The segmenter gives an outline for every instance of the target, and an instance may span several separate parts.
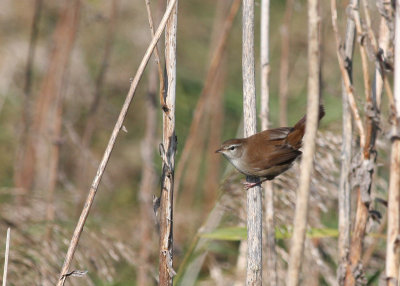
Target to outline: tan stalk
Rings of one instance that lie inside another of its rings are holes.
[[[351,112],[349,106],[348,96],[346,88],[342,80],[342,112],[343,116],[342,123],[342,145],[341,168],[338,199],[339,211],[339,236],[338,241],[339,259],[339,266],[337,272],[338,284],[343,285],[345,277],[348,260],[348,256],[350,245],[350,236],[351,218],[350,220],[351,206],[350,181],[349,179],[351,170],[352,136],[352,127]],[[352,17],[347,17],[346,32],[344,48],[344,54],[347,64],[346,71],[349,75],[349,79],[352,80],[353,59],[355,35],[355,24]],[[353,7],[358,7],[358,0],[352,0],[350,4]]]
[[[254,0],[243,0],[242,39],[242,66],[243,88],[244,137],[251,136],[257,132],[256,123],[256,101],[255,78],[254,49]],[[246,285],[262,285],[262,198],[260,186],[256,186],[247,190],[247,241],[248,245],[247,258],[247,262]],[[249,182],[256,182],[260,179],[249,176],[245,179]]]
[[[394,120],[392,120],[392,128],[393,130],[391,139],[392,143],[391,148],[390,177],[388,195],[388,224],[387,231],[386,254],[386,281],[388,286],[397,286],[399,282],[399,248],[400,226],[400,136],[399,132],[400,120],[400,15],[399,11],[400,5],[400,0],[396,0],[395,23],[395,39],[394,45],[395,49],[394,74],[394,99],[395,107]]]
[[[7,284],[8,265],[9,257],[10,239],[10,228],[8,228],[7,231],[6,243],[5,252],[4,264],[3,277],[2,286],[6,286]]]
[[[320,16],[318,10],[319,0],[308,0],[308,59],[309,65],[307,114],[306,129],[304,139],[304,150],[300,167],[301,172],[299,182],[299,188],[297,192],[295,216],[293,226],[294,226],[290,249],[290,254],[287,277],[287,286],[294,286],[299,285],[299,281],[301,264],[303,254],[307,221],[311,175],[313,167],[313,160],[315,149],[315,141],[318,125],[318,117],[320,90],[320,55],[319,48],[320,44],[319,31]]]
[[[159,84],[159,89],[160,105],[164,112],[167,112],[168,110],[166,107],[165,102],[164,95],[166,91],[165,89],[164,82],[164,78],[162,65],[161,60],[159,53],[158,46],[155,47],[154,53],[155,59],[157,63],[158,70]],[[145,0],[147,14],[150,28],[152,37],[154,37],[154,29],[153,18],[150,5],[150,0]]]
[[[269,56],[269,39],[270,5],[270,0],[262,0],[261,5],[261,75],[261,110],[260,114],[261,120],[261,129],[264,130],[268,129],[269,121],[269,75],[270,71]],[[265,225],[266,243],[266,268],[264,273],[266,274],[264,280],[268,281],[270,286],[274,286],[277,285],[278,278],[277,273],[277,258],[275,246],[275,233],[274,210],[274,204],[273,187],[272,182],[268,181],[264,183],[265,201],[265,219],[266,227]],[[290,4],[287,1],[287,6]],[[282,100],[281,95],[279,100]],[[287,23],[285,18],[285,23]],[[282,108],[280,114],[281,116]]]
[[[175,120],[176,76],[176,45],[178,0],[177,0],[171,15],[167,22],[165,30],[165,52],[166,74],[166,84],[167,90],[165,96],[165,102],[168,112],[163,112],[163,138],[161,147],[162,167],[161,189],[159,214],[160,222],[159,264],[159,285],[167,286],[171,286],[173,281],[173,276],[176,274],[173,268],[173,196],[174,182],[175,154],[177,146],[177,141],[175,133]],[[175,1],[167,0],[168,6]]]

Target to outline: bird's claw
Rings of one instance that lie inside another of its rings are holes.
[[[245,190],[247,190],[258,185],[261,185],[262,181],[256,182],[247,182],[247,181],[243,183]]]

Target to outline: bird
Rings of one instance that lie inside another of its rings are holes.
[[[273,180],[277,176],[288,170],[302,153],[299,149],[302,147],[302,139],[305,133],[306,119],[306,114],[292,127],[281,127],[262,131],[246,138],[231,139],[222,143],[219,149],[214,152],[220,153],[240,172],[245,175],[260,178],[259,182],[253,183],[245,182],[245,190],[269,180]],[[319,109],[318,122],[322,119],[325,114],[324,106],[320,104]]]

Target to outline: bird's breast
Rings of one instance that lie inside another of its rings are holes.
[[[276,176],[284,172],[290,168],[293,164],[293,162],[287,163],[289,164],[276,165],[269,168],[264,169],[262,168],[251,167],[244,163],[244,161],[240,159],[232,158],[228,158],[227,156],[227,158],[234,167],[240,172],[248,176],[264,177],[269,179],[273,179]]]
[[[247,165],[242,162],[244,161],[239,158],[230,158],[226,156],[226,157],[235,168],[242,173],[246,175],[252,176],[253,175]]]

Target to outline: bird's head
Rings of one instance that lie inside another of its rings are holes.
[[[217,150],[216,149],[216,153],[222,153],[226,158],[230,160],[235,159],[239,159],[243,154],[243,147],[244,143],[243,139],[232,139],[226,141],[222,143],[221,147]]]

